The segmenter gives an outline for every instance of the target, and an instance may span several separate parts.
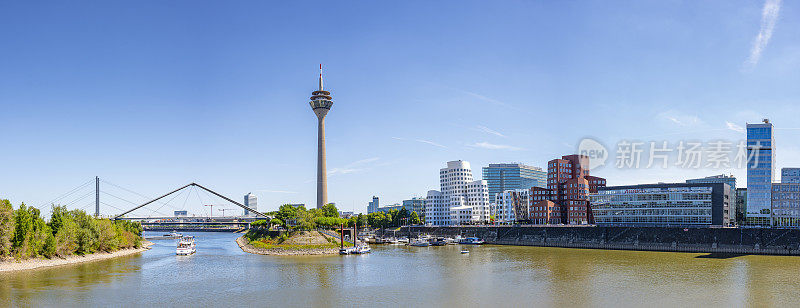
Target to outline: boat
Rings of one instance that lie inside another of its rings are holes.
[[[447,244],[447,243],[444,238],[433,238],[429,241],[431,246],[443,246]]]
[[[366,254],[371,252],[371,250],[370,246],[366,244],[361,244],[363,245],[358,245],[355,249],[354,253],[357,254]]]
[[[480,245],[484,244],[484,241],[476,237],[466,237],[468,238],[461,239],[459,242],[459,244],[470,245]]]
[[[430,246],[430,244],[427,240],[419,239],[417,240],[413,240],[408,244],[409,246],[420,247],[426,247]]]
[[[461,254],[468,254],[469,252],[470,251],[466,249],[462,249],[461,252]]]
[[[407,237],[403,237],[399,239],[398,238],[398,243],[403,244],[407,244],[409,243],[409,239]]]
[[[339,254],[343,255],[356,254],[357,248],[355,247],[348,247],[344,248],[340,248],[339,253]]]
[[[182,236],[182,234],[178,233],[177,232],[173,230],[171,233],[165,234],[164,233],[163,237],[168,238],[181,238]]]
[[[193,236],[183,236],[177,245],[176,252],[177,255],[190,255],[196,252],[196,244]]]

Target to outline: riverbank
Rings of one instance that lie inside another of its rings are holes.
[[[256,247],[248,243],[248,239],[243,236],[236,238],[236,241],[240,248],[245,252],[253,254],[287,256],[316,255],[327,255],[338,254],[339,248],[337,247],[323,248],[319,248],[320,245],[304,245],[300,244],[290,245],[276,245],[269,248]],[[320,234],[323,238],[325,236]]]
[[[416,237],[425,234],[446,237],[477,237],[485,240],[485,244],[593,249],[706,253],[781,255],[800,256],[800,229],[710,228],[644,227],[567,226],[449,226],[441,227],[411,226],[395,231],[382,230],[377,233],[381,236],[386,233],[396,236]]]
[[[124,249],[109,253],[104,253],[100,252],[83,256],[75,255],[68,256],[65,258],[56,258],[50,259],[38,258],[16,261],[6,261],[0,262],[0,272],[7,272],[27,270],[50,267],[75,264],[94,261],[109,259],[117,257],[130,255],[149,250],[154,243],[144,240],[141,248]]]

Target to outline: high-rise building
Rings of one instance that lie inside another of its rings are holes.
[[[588,198],[589,193],[596,193],[598,187],[603,187],[607,184],[605,179],[589,175],[589,157],[582,155],[567,155],[559,159],[555,159],[548,162],[548,183],[547,188],[550,192],[551,200],[560,206],[562,223],[567,224],[590,224],[594,222],[593,215]],[[542,209],[547,206],[541,205]]]
[[[375,212],[377,212],[379,207],[379,197],[375,196],[373,196],[371,201],[368,204],[367,213],[369,214]]]
[[[316,206],[318,209],[327,204],[327,187],[326,164],[325,135],[325,124],[324,120],[326,116],[333,104],[331,93],[323,90],[322,66],[320,63],[319,88],[317,91],[313,91],[310,100],[310,106],[318,118],[318,142],[317,177],[317,202]]]
[[[254,211],[258,211],[257,206],[257,197],[251,193],[249,193],[244,196],[244,205],[249,208],[253,209]],[[254,216],[257,214],[253,213],[252,213],[245,209],[244,212],[244,216]]]
[[[775,154],[773,130],[773,126],[768,119],[764,119],[763,123],[749,124],[746,125],[747,140],[747,203],[746,224],[757,226],[771,226],[772,183],[774,182]]]
[[[496,194],[509,190],[528,189],[532,187],[540,187],[545,188],[547,185],[546,181],[547,173],[540,168],[517,163],[500,163],[498,164],[491,164],[487,167],[482,167],[482,179],[486,181],[488,186],[489,196],[490,203],[494,203]]]
[[[486,181],[473,179],[471,168],[469,162],[459,160],[447,162],[447,167],[440,169],[440,191],[430,190],[425,201],[426,225],[452,225],[488,222],[489,214],[489,206],[488,187]]]
[[[729,185],[722,183],[660,183],[639,185],[608,187],[600,187],[596,193],[590,194],[590,199],[595,219],[596,225],[615,226],[728,226],[731,219],[727,216],[732,199],[732,192]]]
[[[731,216],[735,216],[735,224],[740,225],[744,224],[746,220],[747,204],[747,188],[737,188],[736,191],[735,209],[733,211],[734,214]]]

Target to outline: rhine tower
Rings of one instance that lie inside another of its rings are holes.
[[[318,146],[317,169],[317,198],[316,207],[319,208],[327,204],[327,187],[326,164],[325,135],[325,124],[324,120],[326,116],[333,104],[331,93],[323,90],[322,66],[320,63],[319,88],[317,91],[313,91],[310,100],[310,106],[318,118]]]

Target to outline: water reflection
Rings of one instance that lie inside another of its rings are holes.
[[[796,274],[800,266],[800,258],[773,256],[699,257],[708,255],[695,254],[498,246],[471,246],[469,254],[461,254],[458,246],[432,247],[378,246],[371,255],[353,256],[280,257],[252,255],[241,252],[232,240],[238,235],[221,233],[206,234],[197,233],[198,253],[188,257],[174,256],[174,242],[162,241],[144,254],[76,265],[14,273],[0,274],[0,298],[5,303],[26,306],[162,306],[166,304],[180,306],[206,305],[223,306],[253,305],[314,306],[521,306],[793,306],[800,304]]]

